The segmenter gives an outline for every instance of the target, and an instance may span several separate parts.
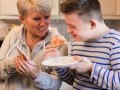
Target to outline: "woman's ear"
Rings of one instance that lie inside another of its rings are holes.
[[[95,20],[91,20],[91,29],[94,29],[96,26],[96,21]]]
[[[23,23],[24,25],[24,20],[23,16],[19,15],[19,18],[22,24]]]

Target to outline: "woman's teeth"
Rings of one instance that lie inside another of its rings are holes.
[[[45,28],[41,28],[38,30],[45,30]]]

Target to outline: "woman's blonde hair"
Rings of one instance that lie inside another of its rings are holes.
[[[18,0],[17,2],[17,6],[19,14],[23,17],[26,17],[27,15],[28,10],[33,9],[35,9],[39,12],[44,15],[49,15],[50,17],[51,11],[51,7],[49,1],[50,0]]]

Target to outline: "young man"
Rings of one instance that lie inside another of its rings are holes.
[[[99,0],[67,0],[60,5],[61,10],[65,17],[65,22],[67,26],[67,31],[70,33],[74,40],[72,43],[72,47],[71,54],[72,56],[76,56],[76,59],[80,60],[80,62],[68,68],[64,68],[57,69],[58,75],[59,73],[60,78],[69,84],[73,85],[73,88],[77,90],[102,90],[106,89],[111,90],[119,90],[120,88],[120,33],[117,31],[113,29],[108,28],[105,24],[102,17],[101,12],[100,5],[98,1]]]

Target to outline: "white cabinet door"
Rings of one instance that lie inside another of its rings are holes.
[[[116,15],[120,16],[120,0],[116,0]]]
[[[16,4],[17,0],[0,0],[0,15],[7,15],[5,16],[14,15],[18,15],[17,7]]]
[[[51,15],[54,16],[58,16],[59,14],[59,0],[50,0],[50,2],[52,10]]]
[[[99,0],[101,5],[101,9],[103,16],[106,15],[116,15],[116,0]]]
[[[17,0],[0,0],[0,16],[4,16],[2,17],[7,16],[13,16],[18,15],[17,4],[16,6]],[[59,14],[59,0],[50,0],[50,3],[52,7],[52,13],[51,11],[52,16],[58,16]]]

